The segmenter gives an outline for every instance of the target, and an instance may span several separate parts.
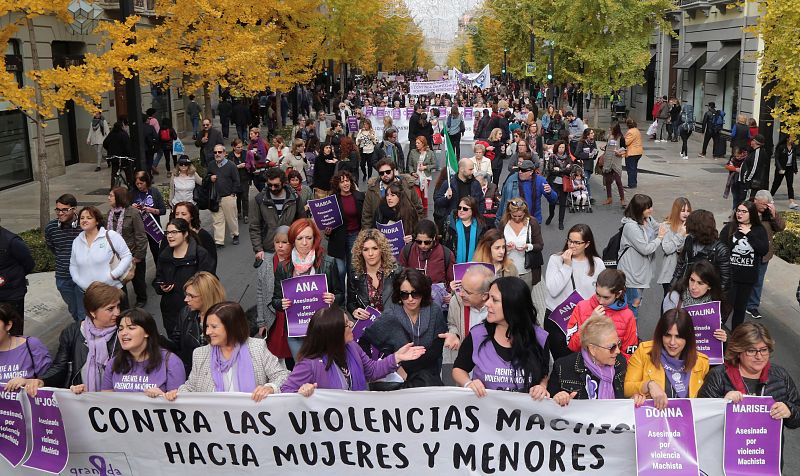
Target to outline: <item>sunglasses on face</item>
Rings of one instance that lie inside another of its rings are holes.
[[[419,245],[429,245],[433,243],[433,240],[425,240],[415,239],[415,243]]]
[[[276,190],[281,188],[283,186],[280,184],[275,184],[269,183],[268,185],[270,189]]]
[[[225,151],[223,150],[216,150],[215,149],[214,154],[225,154]]]
[[[590,344],[595,346],[606,350],[611,353],[615,353],[618,349],[621,350],[621,341],[618,341],[618,342],[608,347],[603,346],[595,344]]]
[[[401,300],[408,300],[409,298],[418,299],[419,299],[421,295],[418,291],[413,291],[409,292],[405,291],[400,291],[400,296]]]
[[[385,170],[377,172],[382,176],[387,175],[391,175],[393,171],[390,168],[389,170]]]
[[[527,173],[532,172],[532,169],[522,169],[521,167],[520,172],[521,173]]]
[[[471,211],[472,209],[470,207],[464,206],[459,206],[458,209],[460,211]]]

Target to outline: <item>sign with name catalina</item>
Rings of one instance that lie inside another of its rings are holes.
[[[713,335],[714,331],[721,328],[721,309],[719,300],[707,303],[687,306],[683,307],[691,317],[694,325],[697,350],[708,356],[710,365],[719,365],[723,363],[723,347],[722,342],[716,339]]]

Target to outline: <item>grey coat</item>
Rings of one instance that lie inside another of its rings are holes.
[[[622,219],[623,228],[619,251],[621,256],[618,262],[618,269],[624,271],[626,276],[626,287],[630,288],[643,289],[649,288],[653,275],[654,259],[656,250],[661,247],[662,240],[657,237],[658,224],[651,218],[645,220],[644,226],[640,225],[631,218],[626,217]]]
[[[678,259],[678,256],[683,247],[686,236],[673,232],[670,227],[661,242],[661,247],[664,253],[664,257],[661,269],[658,275],[657,283],[661,284],[666,283],[671,283]]]
[[[266,343],[263,339],[248,338],[247,343],[254,369],[256,385],[264,385],[272,387],[275,393],[280,393],[280,388],[289,376],[289,372],[283,364],[267,349]],[[211,372],[211,345],[205,345],[194,350],[192,358],[192,370],[186,382],[178,388],[178,392],[215,392],[215,386]]]

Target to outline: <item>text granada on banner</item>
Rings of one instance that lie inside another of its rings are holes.
[[[514,473],[615,475],[636,475],[633,401],[574,401],[564,409],[551,401],[535,402],[523,394],[490,391],[488,397],[479,399],[468,389],[436,388],[379,393],[318,390],[310,399],[294,394],[273,395],[256,404],[245,394],[182,394],[175,403],[134,394],[85,393],[77,396],[65,390],[54,390],[69,448],[67,465],[61,474],[167,475],[182,474],[235,475],[274,472],[303,475],[321,469],[327,475],[388,474],[407,469],[418,475]],[[724,399],[692,399],[691,403],[697,441],[703,441],[698,460],[702,475],[722,475]],[[0,459],[0,474],[42,474],[29,468],[13,468]]]

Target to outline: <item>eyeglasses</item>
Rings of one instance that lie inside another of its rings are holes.
[[[459,291],[463,294],[470,296],[471,295],[486,295],[489,293],[487,292],[481,292],[479,291],[475,292],[467,290],[462,284],[462,286]]]
[[[219,154],[220,155],[225,154],[225,151],[223,150],[215,150],[214,153],[215,155]]]
[[[421,294],[417,291],[408,292],[404,291],[400,291],[400,296],[401,300],[408,300],[409,298],[418,299],[421,297]]]
[[[185,296],[189,298],[190,299],[194,299],[199,297],[199,295],[193,294],[186,292],[185,291]]]
[[[178,230],[168,230],[164,232],[164,234],[170,236],[180,234],[182,234],[182,232]]]
[[[419,245],[429,245],[433,243],[433,240],[425,240],[415,239],[415,243]]]
[[[75,209],[75,207],[63,208],[57,208],[57,206],[54,210],[56,214],[62,214],[67,213]]]
[[[745,354],[750,357],[754,357],[758,354],[762,355],[763,356],[769,356],[771,352],[771,350],[767,347],[759,349],[749,349],[745,350]]]
[[[351,329],[355,327],[355,323],[349,320],[349,319],[344,323],[345,328],[349,328]]]
[[[460,211],[471,211],[472,209],[470,207],[464,206],[459,206],[458,209]]]
[[[575,245],[577,246],[582,245],[586,243],[586,241],[579,241],[568,239],[567,242],[568,245]]]
[[[384,175],[390,175],[394,172],[393,171],[392,169],[390,169],[386,170],[378,171],[379,175],[383,176]]]
[[[621,341],[618,341],[618,342],[608,347],[601,346],[596,344],[590,344],[595,346],[606,350],[610,353],[615,353],[618,349],[621,350]]]

